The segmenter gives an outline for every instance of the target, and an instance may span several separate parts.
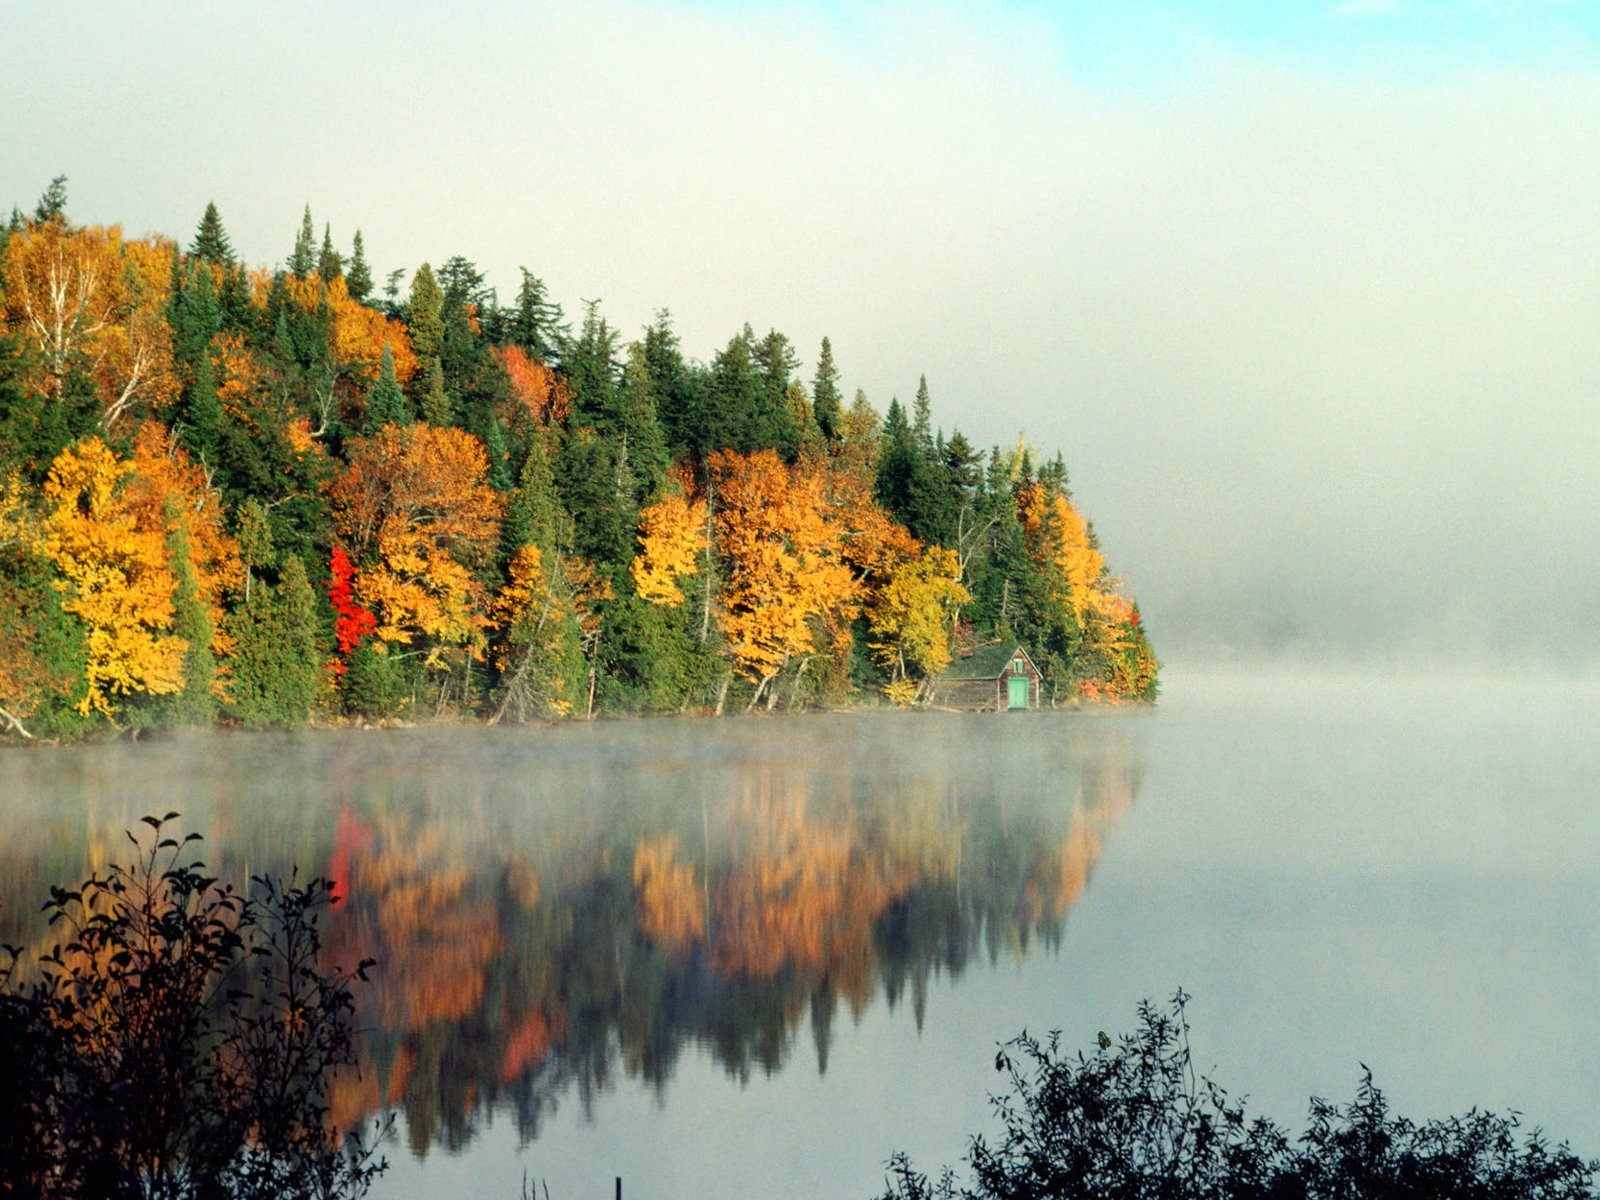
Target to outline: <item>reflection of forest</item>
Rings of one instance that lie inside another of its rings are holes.
[[[404,1109],[414,1153],[467,1143],[488,1108],[513,1112],[522,1137],[534,1138],[545,1113],[572,1091],[585,1106],[622,1074],[664,1089],[686,1044],[701,1047],[736,1078],[779,1070],[805,1038],[825,1072],[834,1022],[841,1008],[858,1017],[880,992],[892,1008],[906,999],[920,1026],[931,979],[1059,941],[1064,914],[1084,889],[1106,833],[1137,792],[1137,757],[1112,729],[1041,741],[1046,725],[990,720],[991,744],[981,755],[950,748],[949,734],[909,734],[886,746],[840,746],[825,733],[784,753],[759,740],[716,758],[663,742],[626,753],[607,742],[572,758],[464,769],[474,751],[416,748],[416,760],[375,771],[365,757],[338,755],[287,781],[233,774],[231,804],[198,782],[184,825],[205,830],[211,863],[225,878],[312,868],[332,877],[343,897],[326,929],[332,962],[374,958],[380,965],[362,1000],[364,1069],[339,1083],[336,1117],[342,1125],[388,1105]],[[165,808],[133,795],[113,811],[82,812],[70,852],[48,834],[6,874],[0,918],[7,935],[49,887],[101,862],[128,820],[125,805]],[[59,825],[68,814],[41,796],[40,824]]]
[[[454,1148],[471,1139],[475,1114],[488,1104],[513,1109],[522,1137],[536,1137],[542,1114],[573,1087],[585,1106],[622,1071],[663,1089],[685,1044],[701,1045],[735,1077],[781,1068],[806,1028],[825,1072],[833,1021],[842,1004],[858,1016],[880,988],[891,1007],[907,996],[920,1026],[930,979],[945,971],[957,977],[975,955],[1022,954],[1036,940],[1056,944],[1064,914],[1086,885],[1107,827],[1132,800],[1136,781],[1114,761],[1078,763],[1066,818],[1023,820],[984,795],[819,795],[805,776],[756,769],[722,815],[717,845],[693,826],[571,845],[559,859],[535,865],[513,853],[484,857],[449,839],[443,828],[390,812],[367,819],[343,812],[331,867],[350,892],[333,925],[335,951],[342,960],[373,956],[384,965],[364,1015],[371,1026],[365,1071],[339,1098],[346,1121],[385,1104],[405,1108],[414,1153],[436,1139]]]

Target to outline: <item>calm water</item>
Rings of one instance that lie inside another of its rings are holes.
[[[1200,1063],[1256,1109],[1297,1125],[1309,1094],[1348,1099],[1364,1061],[1401,1111],[1422,1117],[1479,1106],[1515,1109],[1585,1153],[1600,1153],[1600,870],[1600,690],[1592,685],[1177,676],[1158,711],[971,718],[896,714],[707,722],[625,722],[529,731],[475,729],[189,738],[156,745],[0,753],[0,940],[37,944],[33,915],[48,888],[120,853],[121,831],[146,812],[178,808],[224,873],[306,869],[333,875],[347,895],[328,931],[337,956],[383,963],[364,1004],[364,1071],[337,1095],[345,1119],[394,1108],[401,1114],[381,1196],[518,1197],[525,1172],[560,1200],[611,1195],[615,1175],[635,1197],[873,1194],[890,1151],[905,1148],[927,1168],[960,1157],[966,1134],[986,1126],[994,1043],[1022,1029],[1061,1028],[1073,1045],[1131,1027],[1137,1000],[1188,989]]]

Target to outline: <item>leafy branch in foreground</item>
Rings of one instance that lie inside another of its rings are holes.
[[[326,879],[303,884],[257,878],[244,896],[206,873],[202,862],[182,860],[196,833],[179,840],[162,835],[173,814],[143,819],[150,832],[129,837],[138,851],[131,866],[114,865],[76,889],[53,888],[44,910],[58,938],[24,982],[15,946],[0,973],[0,1088],[0,1194],[45,1198],[118,1197],[164,1200],[216,1197],[311,1200],[361,1196],[385,1166],[370,1147],[329,1127],[329,1087],[336,1072],[354,1065],[352,983],[366,977],[369,961],[348,972],[321,967],[319,920],[332,895]]]
[[[903,1153],[892,1158],[883,1200],[1030,1200],[1048,1197],[1118,1200],[1574,1200],[1594,1197],[1598,1162],[1585,1162],[1563,1144],[1551,1148],[1536,1128],[1518,1143],[1519,1117],[1476,1111],[1422,1124],[1393,1115],[1365,1068],[1355,1100],[1344,1106],[1313,1098],[1308,1129],[1296,1142],[1266,1117],[1247,1118],[1243,1105],[1193,1067],[1185,1009],[1188,997],[1180,990],[1167,1010],[1141,1003],[1138,1030],[1114,1043],[1103,1034],[1093,1055],[1063,1053],[1057,1032],[1041,1041],[1024,1033],[1001,1047],[995,1060],[1010,1089],[992,1103],[1006,1131],[996,1144],[975,1136],[968,1151],[971,1182],[961,1182],[947,1166],[936,1181],[917,1171]]]

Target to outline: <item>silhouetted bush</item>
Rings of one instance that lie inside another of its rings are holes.
[[[1477,1112],[1419,1125],[1390,1115],[1383,1097],[1366,1071],[1354,1102],[1344,1107],[1313,1099],[1308,1130],[1296,1141],[1268,1119],[1247,1117],[1242,1106],[1193,1067],[1182,991],[1167,1010],[1141,1004],[1139,1030],[1114,1043],[1103,1034],[1093,1055],[1065,1055],[1054,1032],[1042,1042],[1024,1034],[1001,1047],[995,1066],[1008,1077],[1010,1092],[992,1101],[1006,1132],[997,1145],[975,1136],[969,1147],[970,1182],[960,1182],[948,1167],[935,1182],[917,1171],[903,1154],[893,1157],[884,1200],[1034,1200],[1048,1197],[1099,1200],[1571,1200],[1594,1197],[1597,1163],[1583,1161],[1562,1144],[1551,1149],[1536,1129],[1518,1143],[1518,1118]]]
[[[257,878],[243,895],[205,873],[202,862],[180,862],[195,833],[180,841],[161,835],[170,815],[143,818],[149,829],[131,866],[113,866],[73,890],[54,888],[45,910],[58,935],[24,980],[15,946],[0,978],[0,1194],[46,1198],[140,1198],[144,1200],[306,1200],[360,1196],[386,1165],[369,1148],[329,1127],[328,1090],[335,1072],[354,1063],[351,984],[372,964],[363,962],[352,972],[322,969],[318,920],[331,897],[327,880],[300,885]]]

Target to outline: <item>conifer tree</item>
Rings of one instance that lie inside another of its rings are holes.
[[[365,257],[362,233],[359,229],[354,233],[352,252],[346,274],[346,284],[349,296],[358,301],[365,302],[373,286],[373,280],[369,265]]]
[[[234,645],[228,709],[233,717],[249,728],[281,727],[292,728],[304,725],[313,710],[321,683],[323,662],[317,646],[318,625],[315,600],[302,559],[292,555],[286,558],[277,586],[263,584],[254,588],[249,598],[232,613],[228,626]]]
[[[812,389],[812,408],[816,422],[824,438],[831,442],[838,439],[842,405],[838,385],[839,374],[835,365],[829,339],[825,336],[822,340],[821,347]]]
[[[323,283],[330,283],[343,274],[343,260],[334,247],[331,238],[331,228],[326,224],[318,260],[317,271]]]
[[[308,204],[304,210],[302,221],[288,265],[289,272],[297,278],[307,278],[316,266],[316,249],[311,212]]]
[[[549,301],[543,281],[523,267],[521,271],[521,281],[509,331],[510,339],[533,358],[552,364],[558,360],[560,342],[569,332],[564,324],[561,306]]]
[[[53,178],[36,205],[33,218],[36,223],[65,222],[66,218],[65,209],[67,201],[67,176],[59,175]]]
[[[218,463],[222,429],[225,415],[217,393],[210,355],[203,352],[195,364],[193,377],[185,389],[183,404],[183,416],[179,432],[181,444],[198,461],[213,465]]]
[[[214,201],[208,203],[189,250],[190,258],[226,267],[233,267],[235,260],[233,251]]]
[[[404,425],[410,422],[410,415],[403,392],[396,379],[393,355],[389,346],[385,344],[380,362],[379,378],[368,392],[366,398],[366,417],[362,433],[368,437],[386,424]]]
[[[176,583],[173,595],[172,633],[185,643],[182,662],[183,683],[180,692],[153,699],[152,705],[160,724],[190,727],[207,727],[215,722],[218,707],[212,692],[217,670],[212,644],[214,632],[210,615],[199,591],[188,531],[182,522],[173,520],[168,538],[169,561]]]

